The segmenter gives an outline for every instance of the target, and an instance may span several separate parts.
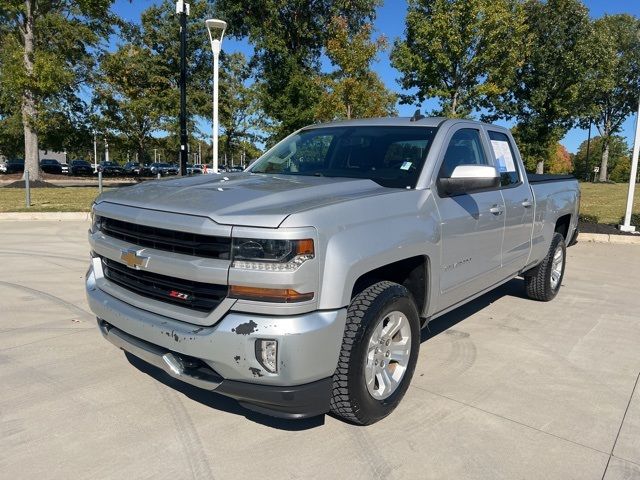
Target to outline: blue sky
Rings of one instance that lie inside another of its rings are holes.
[[[403,35],[407,5],[405,0],[384,0],[383,4],[378,10],[375,25],[377,35],[385,35],[391,45],[395,39]],[[588,0],[584,2],[589,9],[592,18],[597,18],[605,14],[628,13],[640,17],[640,0]],[[141,12],[153,4],[159,3],[159,0],[116,0],[112,10],[126,20],[139,21]],[[398,71],[390,66],[388,51],[381,53],[373,68],[390,90],[398,92],[402,89],[397,81],[400,75]],[[587,132],[579,129],[572,129],[566,136],[562,142],[569,151],[575,153],[578,147],[587,137]],[[251,47],[247,42],[225,39],[223,43],[223,49],[229,52],[240,51],[249,55],[251,51]],[[632,147],[635,124],[635,114],[624,123],[621,135],[627,138],[628,144]],[[411,116],[415,110],[415,106],[407,105],[398,105],[399,116]],[[427,112],[438,104],[434,101],[429,101],[422,105],[423,112]],[[507,122],[502,124],[510,126]]]

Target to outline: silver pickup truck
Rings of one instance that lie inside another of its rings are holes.
[[[280,142],[241,173],[153,181],[104,193],[94,204],[89,235],[92,259],[85,290],[103,336],[116,346],[187,383],[234,398],[249,409],[286,418],[304,418],[330,411],[355,424],[371,424],[391,413],[406,392],[418,359],[420,331],[428,322],[519,275],[523,276],[527,296],[540,301],[552,300],[561,286],[566,260],[565,249],[577,236],[579,188],[572,177],[528,176],[510,132],[504,128],[467,120],[389,118],[350,121],[305,127]]]

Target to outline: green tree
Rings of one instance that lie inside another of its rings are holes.
[[[272,122],[269,130],[271,143],[299,128],[313,122],[316,107],[322,92],[318,77],[320,73],[320,57],[330,35],[329,23],[331,18],[341,16],[348,19],[349,31],[354,33],[368,20],[372,19],[379,0],[318,0],[311,2],[307,0],[249,0],[241,2],[234,0],[215,0],[212,13],[219,18],[223,18],[229,23],[229,34],[236,37],[247,37],[254,48],[258,71],[258,81],[261,107]]]
[[[222,139],[222,154],[230,158],[239,159],[247,142],[252,142],[259,138],[263,119],[259,104],[259,100],[256,85],[253,81],[254,69],[242,53],[223,54],[221,58],[220,87],[220,96],[221,100],[219,104],[221,124],[225,134]]]
[[[323,121],[339,119],[361,118],[387,116],[395,113],[396,95],[387,89],[376,73],[371,71],[371,64],[378,52],[386,48],[386,39],[380,36],[376,41],[371,41],[372,24],[365,24],[354,34],[350,34],[347,21],[341,17],[335,17],[329,26],[333,33],[327,44],[327,55],[337,70],[323,78],[322,82],[324,89],[316,110],[316,119]]]
[[[38,157],[38,134],[48,129],[47,116],[41,114],[50,109],[73,120],[73,113],[83,108],[78,96],[79,86],[90,80],[93,63],[92,49],[99,47],[101,42],[110,32],[113,19],[108,10],[113,0],[5,0],[0,7],[0,40],[2,44],[0,78],[1,101],[10,100],[14,103],[0,110],[9,110],[13,115],[18,107],[23,125],[25,166],[32,178],[37,180],[40,176]]]
[[[119,136],[124,148],[137,152],[140,162],[147,159],[147,146],[153,135],[163,127],[163,121],[170,110],[171,102],[167,93],[171,89],[165,64],[145,46],[138,46],[130,43],[122,46],[112,53],[107,53],[102,56],[100,63],[102,81],[94,89],[95,102],[102,112],[100,130]]]
[[[428,98],[437,97],[440,101],[440,108],[435,113],[453,117],[464,117],[489,102],[494,97],[505,92],[527,44],[524,34],[524,19],[520,3],[515,0],[410,0],[406,22],[406,38],[396,41],[391,57],[393,66],[403,73],[400,82],[405,90],[416,89],[416,93],[403,95],[403,103],[422,102]]]
[[[594,175],[594,168],[600,166],[600,161],[605,144],[604,138],[597,136],[591,139],[589,149],[589,157],[587,162],[587,140],[581,143],[575,156],[574,163],[574,173],[577,178],[582,179],[592,179]],[[607,143],[609,150],[609,164],[611,168],[612,175],[604,180],[620,181],[620,169],[623,169],[625,162],[629,163],[630,170],[630,150],[624,138],[618,135],[612,135],[609,139]],[[613,178],[613,172],[619,164],[623,164],[618,169],[615,178]],[[629,172],[626,175],[628,181]]]
[[[11,158],[22,157],[24,154],[24,139],[21,115],[17,112],[13,114],[0,117],[0,152],[6,157]]]
[[[609,143],[612,136],[620,131],[622,123],[636,110],[640,88],[640,20],[630,15],[622,14],[602,17],[594,22],[591,40],[591,55],[595,60],[588,73],[588,78],[582,88],[586,110],[583,116],[586,121],[593,120],[602,139],[602,147],[599,176],[599,181],[604,181],[608,178],[609,156]]]
[[[499,100],[492,102],[493,115],[486,115],[487,120],[499,117],[516,118],[520,149],[530,169],[534,163],[537,172],[542,174],[549,149],[558,142],[576,122],[582,108],[579,96],[589,66],[593,61],[588,43],[591,27],[587,9],[580,0],[525,0],[524,5],[527,22],[526,35],[530,43],[523,53],[522,63],[516,70],[513,82]]]

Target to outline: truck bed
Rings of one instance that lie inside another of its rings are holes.
[[[556,174],[558,175],[550,174],[537,174],[527,173],[527,177],[530,184],[537,184],[541,183],[561,181],[569,180],[573,180],[576,178],[572,175],[566,175]]]

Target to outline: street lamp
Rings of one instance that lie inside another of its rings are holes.
[[[182,0],[176,1],[176,12],[180,17],[180,122],[180,150],[179,155],[180,167],[179,174],[182,176],[187,174],[186,165],[188,162],[188,145],[187,122],[186,99],[187,68],[186,57],[187,27],[187,17],[190,12],[190,5]]]
[[[629,183],[628,194],[625,214],[623,224],[619,226],[619,229],[624,232],[635,232],[636,228],[637,227],[630,225],[634,200],[636,179],[638,167],[638,163],[640,154],[640,101],[639,99],[638,111],[636,119],[636,127],[633,152],[632,157],[632,162]]]
[[[206,25],[208,30],[213,56],[213,104],[212,137],[213,163],[213,169],[214,173],[218,173],[218,98],[219,56],[221,49],[221,45],[227,24],[225,21],[217,19],[206,19]]]

